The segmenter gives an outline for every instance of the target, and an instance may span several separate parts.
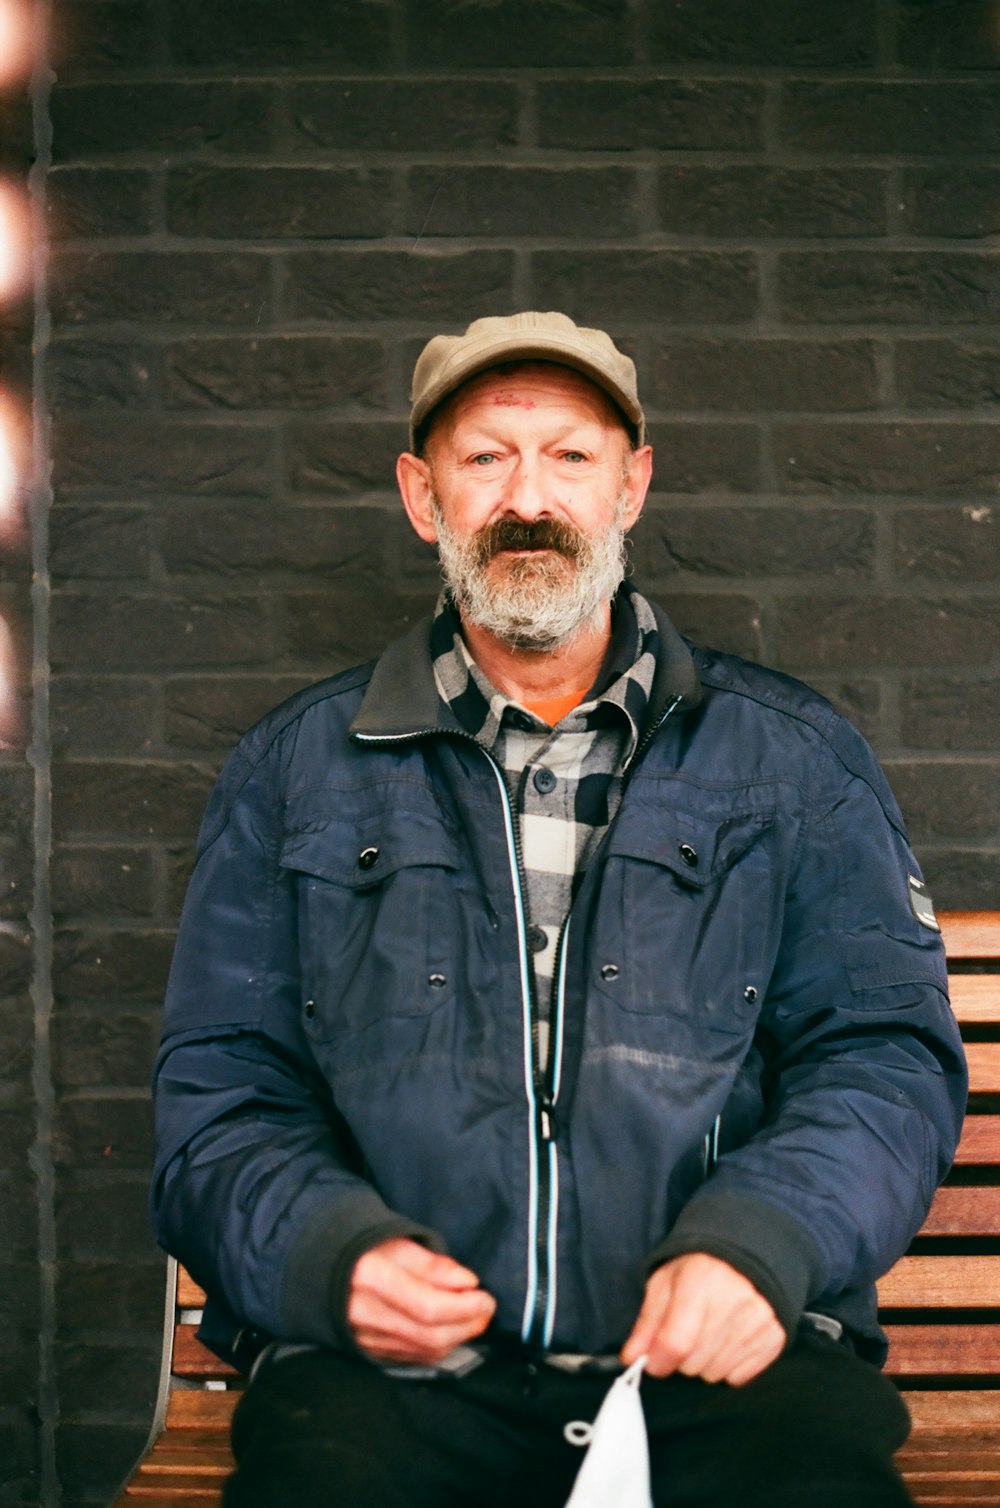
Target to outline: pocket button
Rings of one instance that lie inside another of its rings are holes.
[[[698,855],[696,850],[688,843],[683,843],[679,845],[679,854],[685,864],[689,867],[693,868],[697,866],[698,862]]]
[[[362,850],[358,858],[358,864],[361,869],[365,871],[369,870],[378,862],[380,855],[378,847],[368,847]]]

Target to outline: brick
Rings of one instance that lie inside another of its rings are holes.
[[[116,842],[129,837],[142,838],[150,835],[179,837],[193,843],[213,781],[211,774],[196,764],[130,763],[110,761],[60,761],[54,769],[54,824],[57,839],[76,837],[105,837]]]
[[[697,493],[709,491],[748,493],[756,490],[760,483],[759,435],[755,425],[704,421],[676,421],[668,423],[650,423],[647,434],[654,451],[653,489],[665,493]]]
[[[402,635],[433,608],[433,595],[396,595],[384,590],[380,598],[377,613],[373,612],[371,594],[343,591],[332,597],[330,593],[303,593],[284,598],[283,611],[285,648],[298,665],[315,667],[317,675],[327,675],[362,663],[381,653],[388,643]]]
[[[992,167],[967,167],[951,163],[939,168],[909,170],[904,177],[903,200],[905,225],[913,234],[946,238],[979,238],[994,235],[1000,230],[1000,210],[997,205],[1000,194],[1000,171]],[[1000,140],[1000,111],[998,113],[996,138]]]
[[[132,412],[148,403],[150,396],[151,353],[139,345],[89,339],[52,341],[47,358],[47,376],[51,407],[56,414],[67,408],[128,407]]]
[[[76,1262],[60,1262],[56,1295],[58,1329],[64,1335],[80,1329],[88,1330],[157,1331],[162,1327],[164,1301],[164,1263],[162,1257],[157,1261],[126,1266],[104,1261]]]
[[[34,155],[34,131],[29,87],[22,83],[19,87],[6,80],[0,99],[0,166],[9,171],[22,172],[31,165]]]
[[[913,579],[996,582],[1000,573],[1000,514],[990,505],[967,504],[959,507],[900,510],[895,519],[895,564],[897,575],[904,580]]]
[[[337,507],[247,506],[206,510],[198,505],[177,505],[165,520],[162,549],[165,567],[172,575],[207,574],[217,581],[231,575],[251,574],[257,579],[288,574],[319,576],[331,582],[352,583],[356,589],[366,582],[375,591],[384,580],[380,544],[382,509]]]
[[[41,1491],[40,1437],[41,1431],[40,1419],[36,1411],[21,1406],[13,1417],[0,1417],[0,1485],[5,1491],[9,1488],[21,1497],[21,1502],[28,1502]]]
[[[1000,318],[1000,268],[993,253],[958,251],[877,251],[847,249],[836,251],[786,252],[779,257],[780,306],[787,318],[824,324],[861,323],[868,326],[912,323],[924,329],[935,322],[964,323],[994,322]]]
[[[303,424],[290,427],[286,442],[288,476],[292,489],[299,493],[320,493],[326,496],[355,496],[375,490],[395,490],[394,471],[397,455],[409,445],[405,426],[400,423],[360,423]]]
[[[117,1337],[102,1344],[89,1339],[75,1342],[64,1339],[56,1345],[56,1382],[66,1402],[62,1418],[70,1419],[86,1411],[95,1398],[100,1398],[103,1412],[129,1414],[150,1407],[155,1397],[159,1349],[156,1336],[138,1340],[132,1337]]]
[[[630,61],[633,54],[628,0],[508,0],[500,7],[491,0],[465,0],[458,6],[451,0],[426,0],[419,6],[404,6],[407,58],[418,67],[524,67],[526,62],[533,67],[616,66]]]
[[[25,840],[32,832],[35,796],[33,772],[26,767],[0,764],[0,830],[5,836]]]
[[[300,68],[310,71],[366,69],[391,56],[391,15],[385,0],[327,0],[320,6],[313,0],[284,0],[280,7],[269,0],[241,0],[237,7],[206,7],[201,0],[170,0],[169,34],[173,58],[184,65],[231,68],[262,67],[269,71]]]
[[[892,424],[844,421],[822,422],[792,421],[775,426],[775,455],[779,489],[788,492],[833,492],[907,494],[996,494],[1000,486],[1000,472],[997,465],[995,425],[953,422]]]
[[[635,320],[644,331],[652,321],[738,323],[752,319],[757,313],[757,269],[755,257],[743,252],[633,251],[625,258],[620,251],[559,251],[536,251],[531,255],[534,308],[560,308],[584,324],[620,324]]]
[[[150,1418],[143,1422],[129,1423],[88,1422],[80,1423],[61,1421],[56,1430],[56,1466],[65,1508],[69,1508],[68,1498],[76,1494],[82,1501],[77,1508],[110,1500],[144,1449],[148,1435]],[[143,1400],[151,1416],[151,1401],[147,1394]]]
[[[954,842],[996,839],[1000,825],[995,795],[1000,774],[1000,762],[963,759],[925,761],[895,759],[885,762],[884,768],[915,843],[944,839]]]
[[[0,931],[0,996],[25,996],[30,988],[34,965],[33,939],[30,932],[23,930]]]
[[[213,252],[105,251],[55,253],[51,263],[51,299],[53,324],[58,329],[105,321],[127,321],[132,324],[257,326],[271,302],[269,258],[257,253],[222,254]]]
[[[811,685],[830,700],[837,709],[870,741],[877,745],[881,739],[883,727],[882,692],[880,682],[874,678],[821,677],[811,678]]]
[[[159,1008],[102,1010],[86,1009],[75,1005],[70,1009],[59,1009],[52,1023],[53,1069],[55,1083],[62,1089],[82,1088],[107,1092],[110,1085],[147,1089],[160,1031]],[[150,998],[156,998],[152,982],[148,987]],[[103,1137],[101,1147],[107,1144],[109,1138]]]
[[[997,893],[998,863],[997,852],[955,847],[921,849],[921,863],[936,907],[940,909],[995,909]]]
[[[885,231],[888,173],[878,168],[782,168],[747,165],[712,167],[691,164],[661,168],[658,178],[658,223],[667,234],[781,238],[878,235]]]
[[[35,1047],[33,1012],[25,1000],[0,1002],[0,1082],[6,1085],[22,1086],[26,1089],[29,1084]]]
[[[782,85],[781,136],[785,145],[796,151],[869,154],[944,155],[994,153],[1000,126],[1000,88],[992,84],[964,80],[960,83],[899,80],[789,81]]]
[[[291,145],[298,150],[404,151],[408,156],[424,151],[461,151],[473,148],[494,154],[516,145],[521,102],[513,83],[441,78],[432,80],[363,78],[307,81],[288,87]]]
[[[149,753],[160,698],[154,683],[135,676],[80,676],[57,674],[52,681],[50,696],[50,730],[54,752],[58,757],[71,748],[78,755],[107,753],[119,758]]]
[[[384,408],[388,399],[384,347],[376,340],[314,336],[190,338],[169,343],[163,350],[165,404],[172,408],[269,409],[322,407],[354,403],[366,408]]]
[[[783,576],[842,576],[865,577],[874,575],[875,521],[869,510],[841,508],[756,508],[742,505],[736,508],[715,506],[647,508],[633,535],[633,555],[639,578],[673,576],[679,572],[728,577]]]
[[[900,695],[901,742],[912,748],[994,752],[997,745],[996,730],[1000,722],[1000,678],[982,673],[959,679],[953,675],[932,677],[914,676],[903,679]]]
[[[96,916],[129,918],[150,916],[154,908],[155,873],[151,853],[146,849],[120,845],[59,846],[52,855],[50,876],[52,909],[55,918]]]
[[[19,919],[27,917],[31,911],[34,882],[34,855],[25,842],[0,842],[0,918]]]
[[[106,1175],[102,1172],[63,1170],[57,1181],[55,1206],[58,1248],[61,1256],[74,1261],[115,1258],[150,1261],[155,1251],[148,1218],[148,1179],[119,1169]]]
[[[246,424],[234,425],[154,422],[138,418],[127,426],[104,418],[66,418],[54,426],[55,485],[59,492],[87,489],[105,496],[117,490],[136,492],[170,492],[179,494],[265,496],[270,492],[272,437],[267,429]]]
[[[633,173],[619,166],[611,168],[556,168],[525,166],[442,166],[412,169],[409,177],[404,229],[413,236],[552,237],[593,239],[634,235],[636,228],[636,185]]]
[[[667,594],[650,592],[650,599],[659,601],[669,615],[675,627],[700,645],[758,660],[763,659],[763,647],[760,603],[753,597],[729,593],[691,592],[673,589]]]
[[[144,234],[151,229],[152,203],[152,178],[148,172],[130,169],[82,168],[54,168],[46,179],[46,212],[49,238],[56,241]]]
[[[0,1325],[12,1328],[31,1325],[37,1330],[40,1308],[39,1275],[37,1268],[31,1264],[3,1261],[0,1265]]]
[[[748,5],[745,0],[673,0],[670,5],[650,5],[651,61],[676,66],[683,63],[721,63],[727,68],[744,65],[823,67],[870,65],[877,57],[876,16],[869,0],[843,0],[834,7],[818,6],[810,0],[772,0],[766,5]]]
[[[144,1094],[141,1098],[90,1097],[68,1096],[60,1098],[56,1111],[52,1154],[59,1165],[69,1167],[136,1168],[144,1172],[151,1166],[153,1158],[152,1110],[148,1095]],[[152,1053],[147,1061],[147,1074],[152,1070]]]
[[[463,329],[476,312],[509,313],[517,307],[513,294],[514,256],[506,251],[454,252],[416,248],[412,252],[362,251],[302,252],[286,258],[286,309],[291,318],[352,321],[418,319],[425,324],[428,338],[447,323]]]
[[[103,0],[93,3],[64,3],[53,7],[52,24],[49,41],[50,62],[60,81],[104,76],[127,69],[142,68],[152,63],[155,57],[156,40],[151,7],[144,3],[107,3]]]
[[[67,506],[54,509],[51,515],[50,538],[50,569],[53,581],[143,578],[149,575],[148,515],[144,509],[119,507],[92,508]]]
[[[537,87],[538,134],[540,146],[603,151],[757,151],[762,145],[763,86],[756,82],[734,80],[629,77],[625,79],[567,79],[540,83]]]
[[[990,0],[901,0],[899,11],[899,56],[906,65],[922,68],[995,68],[1000,66],[1000,42],[997,35],[996,10]]]
[[[908,669],[918,665],[963,666],[982,661],[1000,650],[1000,625],[994,604],[988,600],[947,598],[819,596],[815,594],[782,598],[777,604],[777,618],[771,651],[771,659],[788,667],[847,668],[851,670],[898,667]]]
[[[259,602],[248,598],[165,598],[141,596],[91,596],[63,591],[52,599],[52,664],[59,669],[92,669],[139,670],[255,664],[265,651],[266,631]]]
[[[63,928],[56,933],[53,957],[53,984],[56,1000],[158,1000],[162,998],[174,942],[173,933],[148,930],[118,931],[101,928],[75,929]]]
[[[64,85],[61,79],[51,98],[53,160],[58,164],[83,158],[156,153],[184,156],[206,153],[266,153],[272,142],[270,91],[263,85],[212,80],[208,83],[159,82],[117,83],[104,79],[98,84]]]
[[[168,681],[165,688],[165,735],[168,742],[178,748],[227,752],[257,720],[307,683],[307,678],[300,675],[210,676],[176,678]]]
[[[29,1095],[27,1076],[23,1076],[20,1084],[5,1085],[0,1111],[0,1170],[0,1200],[4,1213],[5,1252],[10,1253],[16,1250],[33,1250],[37,1242],[37,1216],[36,1199],[33,1183],[27,1191],[23,1188],[21,1175],[26,1168],[35,1136],[35,1107]],[[20,1005],[21,1014],[27,1015],[27,1001]]]
[[[773,338],[766,339],[674,337],[656,342],[648,380],[643,386],[645,401],[651,407],[666,409],[705,409],[738,412],[810,411],[841,412],[878,407],[879,395],[876,342],[864,339],[814,341]]]
[[[0,1408],[23,1407],[26,1400],[34,1401],[38,1393],[39,1349],[38,1337],[25,1326],[16,1331],[8,1330],[3,1334],[0,1346]]]
[[[0,1112],[0,1167],[11,1167],[7,1152],[10,1147],[20,1159],[13,1163],[14,1172],[0,1175],[0,1200],[4,1213],[4,1257],[15,1260],[30,1260],[37,1250],[38,1238],[38,1199],[34,1178],[21,1174],[34,1136],[33,1116],[29,1108],[23,1107],[18,1110]]]
[[[216,238],[323,239],[358,239],[384,236],[391,226],[391,179],[387,172],[349,167],[221,167],[180,169],[167,174],[167,226],[175,234]]]
[[[913,408],[972,408],[1000,403],[1000,344],[971,338],[898,340],[895,351],[896,389],[901,399]]]

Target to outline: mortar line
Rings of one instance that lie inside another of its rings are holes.
[[[28,176],[32,239],[33,330],[32,385],[32,471],[29,506],[32,565],[32,730],[27,759],[34,772],[34,877],[31,919],[34,954],[32,988],[35,1033],[32,1075],[37,1130],[30,1157],[38,1194],[40,1318],[39,1323],[39,1483],[41,1508],[59,1508],[61,1497],[56,1454],[58,1403],[55,1369],[56,1304],[56,1245],[53,1140],[55,1103],[51,1043],[52,993],[52,919],[50,897],[51,799],[51,750],[49,724],[49,607],[48,532],[52,492],[45,363],[52,326],[48,301],[46,198],[52,143],[50,104],[52,77],[47,54],[52,0],[35,0],[32,15],[33,66],[29,85],[35,159]]]

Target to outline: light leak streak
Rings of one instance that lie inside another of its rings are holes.
[[[6,395],[0,392],[0,546],[5,550],[18,547],[22,542],[20,537],[25,524],[21,478],[23,466],[23,421]]]
[[[9,300],[21,292],[29,282],[31,271],[31,240],[30,213],[23,194],[9,181],[0,180],[0,300]]]
[[[17,657],[11,630],[5,618],[0,615],[0,749],[9,748],[19,745],[23,737],[18,694]]]
[[[0,86],[6,86],[29,72],[32,63],[31,24],[27,0],[0,0]]]

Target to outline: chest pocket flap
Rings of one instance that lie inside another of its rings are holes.
[[[440,821],[417,811],[398,810],[368,813],[351,820],[327,815],[309,820],[286,836],[280,855],[280,865],[357,891],[375,888],[397,872],[415,867],[458,868],[457,843]]]
[[[642,860],[667,868],[687,887],[699,889],[714,883],[744,855],[773,824],[773,809],[732,813],[724,816],[695,815],[651,803],[637,803],[621,815],[609,853]]]

